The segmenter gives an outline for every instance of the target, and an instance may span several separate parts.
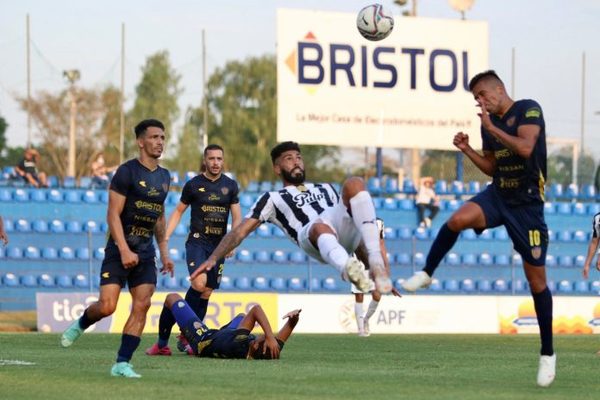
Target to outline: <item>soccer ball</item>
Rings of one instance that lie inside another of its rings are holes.
[[[375,3],[362,8],[359,12],[357,18],[357,28],[361,35],[365,38],[372,41],[378,41],[384,39],[392,32],[394,25],[394,20],[392,14],[390,13],[380,4]]]

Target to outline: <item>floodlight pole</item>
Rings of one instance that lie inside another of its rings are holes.
[[[76,141],[75,137],[76,127],[76,122],[77,106],[75,88],[75,82],[80,79],[80,72],[77,70],[67,70],[63,72],[63,76],[68,80],[69,84],[69,90],[68,90],[70,102],[70,122],[69,137],[68,160],[68,165],[67,176],[75,177],[76,175],[75,163],[76,151]]]

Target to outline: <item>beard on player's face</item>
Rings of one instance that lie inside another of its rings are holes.
[[[304,170],[299,167],[296,167],[290,171],[287,171],[283,169],[282,168],[281,173],[286,182],[296,185],[298,185],[304,183],[305,179],[305,174]]]

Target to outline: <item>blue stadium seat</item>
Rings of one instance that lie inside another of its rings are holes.
[[[262,276],[259,276],[252,279],[252,286],[255,290],[264,291],[268,290],[269,286],[268,282],[266,278]]]
[[[462,204],[462,202],[458,200],[454,199],[453,200],[446,201],[444,210],[447,211],[453,212],[459,209]]]
[[[411,264],[411,255],[408,253],[397,253],[395,257],[395,263],[397,264],[406,266]]]
[[[34,220],[32,223],[32,228],[34,232],[39,233],[46,233],[49,231],[47,222],[42,220]]]
[[[101,203],[106,204],[108,203],[109,196],[109,192],[108,190],[104,190],[100,192],[99,193],[99,199]]]
[[[7,233],[15,232],[14,231],[14,224],[12,220],[11,219],[5,218],[4,221],[4,228]]]
[[[82,227],[80,222],[76,220],[74,220],[66,222],[66,231],[69,233],[81,233],[82,231]]]
[[[170,258],[174,261],[180,261],[184,260],[184,256],[181,251],[177,248],[170,248],[169,250],[169,254]]]
[[[415,265],[420,267],[425,265],[426,258],[424,254],[421,252],[416,252],[413,256],[413,261]]]
[[[388,177],[385,181],[385,192],[388,194],[395,194],[399,193],[399,190],[398,181],[396,178]]]
[[[99,202],[98,196],[96,192],[92,190],[86,190],[83,194],[82,198],[84,203],[93,204],[95,204]]]
[[[92,220],[89,220],[83,224],[83,229],[85,232],[90,232],[93,234],[100,233],[100,224]]]
[[[268,192],[273,190],[273,185],[271,181],[262,181],[261,183],[260,181],[259,192],[263,193],[264,192]]]
[[[11,202],[12,200],[12,192],[8,188],[4,188],[0,187],[0,202]]]
[[[448,279],[443,281],[443,289],[448,292],[458,292],[459,290],[459,284],[457,280],[453,279]]]
[[[578,268],[583,268],[585,261],[585,256],[583,255],[577,255],[574,260],[574,266]]]
[[[286,238],[286,235],[284,231],[278,227],[277,226],[273,226],[272,229],[272,234],[274,237],[281,238]]]
[[[41,257],[46,260],[54,260],[58,259],[58,253],[56,249],[52,247],[44,247],[41,252]]]
[[[493,260],[492,256],[488,253],[482,252],[478,257],[478,261],[480,265],[486,266],[491,265],[493,264]]]
[[[436,292],[439,292],[443,290],[442,283],[436,278],[435,277],[432,281],[431,285],[429,286],[429,290]]]
[[[592,216],[600,212],[600,204],[598,203],[589,203],[587,207],[587,214]]]
[[[240,201],[240,206],[243,208],[250,208],[254,203],[254,199],[252,195],[244,193],[245,194],[240,195],[239,199]]]
[[[600,280],[596,280],[590,283],[590,292],[592,292],[596,294],[600,294]]]
[[[55,283],[54,282],[54,278],[48,274],[43,274],[38,277],[38,285],[42,287],[53,287],[57,284]]]
[[[586,294],[589,292],[590,288],[589,282],[585,281],[577,281],[576,283],[575,281],[574,290],[575,292],[581,294]]]
[[[20,277],[20,285],[26,287],[37,287],[38,285],[36,277],[30,274],[27,274]]]
[[[98,274],[94,274],[92,277],[92,286],[95,288],[99,288],[100,286],[100,275]]]
[[[465,229],[467,230],[463,230],[460,235],[462,239],[471,240],[475,240],[477,239],[477,235],[473,229]]]
[[[175,206],[179,203],[180,199],[180,195],[179,192],[169,192],[167,196],[166,203],[166,204],[171,206]]]
[[[529,291],[529,287],[528,282],[523,280],[517,279],[518,280],[513,280],[509,282],[509,290],[513,291],[516,293],[522,293],[527,292]]]
[[[562,280],[558,282],[557,287],[558,292],[565,293],[572,293],[573,291],[573,286],[571,282],[567,280]]]
[[[37,247],[33,246],[27,246],[25,249],[24,253],[24,257],[28,259],[32,259],[35,260],[40,259],[41,256],[40,251]]]
[[[64,260],[71,260],[75,259],[75,255],[73,249],[67,246],[63,246],[59,251],[59,257]]]
[[[169,275],[167,275],[162,277],[161,282],[162,287],[165,289],[171,290],[175,290],[179,288],[179,282],[177,278],[176,277],[172,277]]]
[[[49,225],[50,231],[53,233],[61,233],[65,232],[65,227],[63,222],[57,219],[53,220],[52,220]]]
[[[47,200],[47,194],[46,190],[40,189],[35,189],[37,190],[32,190],[29,195],[31,201],[39,203],[45,203]]]
[[[397,230],[395,228],[387,226],[385,226],[384,231],[384,237],[389,240],[396,239],[397,237],[397,233],[396,235]]]
[[[465,184],[461,181],[456,181],[456,180],[451,183],[450,193],[457,196],[461,196],[461,195],[465,194],[464,185]]]
[[[374,207],[376,210],[380,210],[382,208],[383,204],[383,199],[380,197],[378,197],[372,196],[372,199]]]
[[[556,210],[558,214],[565,215],[570,215],[571,213],[571,204],[566,202],[561,202],[557,203],[557,208]]]
[[[466,278],[467,279],[463,279],[460,283],[460,290],[464,292],[470,293],[475,291],[475,283],[472,279]]]
[[[503,279],[497,279],[493,282],[492,286],[493,290],[497,292],[505,292],[508,290],[508,286],[505,280]]]
[[[468,266],[473,266],[477,265],[477,255],[473,253],[466,253],[462,255],[461,260],[462,264]]]
[[[289,253],[289,261],[293,263],[305,263],[307,259],[306,255],[303,251],[299,250],[295,250]]]
[[[181,186],[180,185],[180,180],[179,173],[176,171],[171,170],[170,173],[171,181],[171,185],[175,187]]]
[[[480,182],[476,181],[470,181],[467,186],[467,194],[473,195],[477,194],[481,191],[481,187]]]
[[[553,203],[549,201],[546,201],[544,204],[544,213],[547,215],[551,215],[556,213],[556,205]]]
[[[48,201],[56,203],[62,203],[64,200],[63,194],[60,190],[56,189],[51,189],[48,193],[47,195]]]
[[[251,193],[255,193],[259,191],[259,186],[258,182],[254,181],[250,181],[247,186],[245,191]]]
[[[22,259],[23,257],[23,252],[22,248],[18,247],[9,246],[6,250],[6,257],[10,259]]]
[[[486,279],[481,279],[477,281],[477,289],[478,291],[483,293],[487,293],[492,291],[492,285],[490,281]]]
[[[383,201],[383,209],[393,211],[393,210],[397,210],[398,206],[398,201],[394,198],[385,198]]]
[[[380,195],[382,191],[380,178],[375,177],[369,177],[367,181],[367,189],[370,193],[372,195],[376,196]]]
[[[270,287],[274,290],[280,292],[282,292],[286,290],[286,284],[285,280],[281,277],[275,277],[270,280]]]
[[[510,264],[510,257],[506,254],[498,254],[494,256],[494,264],[498,266],[509,266]]]
[[[444,180],[438,180],[435,182],[434,189],[437,195],[444,195],[448,193],[447,184],[448,183]]]
[[[54,175],[49,175],[48,178],[47,182],[49,187],[51,188],[55,188],[59,187],[59,182],[58,177]]]
[[[235,288],[239,290],[250,290],[251,286],[251,283],[249,278],[245,276],[240,276],[242,277],[237,277],[234,282]]]
[[[545,265],[547,267],[554,267],[557,265],[557,261],[555,256],[551,254],[547,254],[546,256]]]
[[[573,232],[573,236],[572,239],[576,242],[586,242],[588,241],[588,237],[587,232],[585,232],[582,230],[577,230]]]
[[[402,192],[406,194],[415,194],[417,191],[414,183],[413,180],[409,179],[404,179],[402,187]]]
[[[76,288],[84,289],[88,289],[89,287],[89,280],[87,276],[83,274],[78,274],[73,278],[73,283]]]
[[[0,259],[4,259],[5,257],[5,252],[3,246],[1,246],[0,249]]]
[[[596,192],[595,188],[593,184],[584,184],[582,187],[581,193],[581,197],[586,200],[594,200],[596,197]]]
[[[405,211],[412,211],[416,209],[415,202],[411,199],[406,198],[398,200],[398,204],[397,206],[400,210]]]
[[[322,288],[327,291],[334,292],[338,290],[337,283],[334,277],[328,277],[322,280]]]
[[[319,279],[315,277],[312,277],[308,282],[308,287],[310,291],[320,291],[321,289],[321,283]]]
[[[2,277],[2,282],[4,286],[11,287],[18,287],[19,285],[19,281],[18,277],[14,274],[9,272],[10,273],[5,273]]]
[[[80,179],[79,183],[79,187],[84,189],[88,189],[91,187],[92,183],[92,178],[89,176],[82,176]]]
[[[73,286],[73,281],[71,277],[67,275],[63,274],[59,275],[58,274],[55,278],[56,286],[62,288],[72,288]]]
[[[495,240],[504,241],[510,240],[507,232],[505,228],[503,226],[502,228],[498,228],[493,230],[493,236]]]
[[[94,250],[94,259],[99,260],[103,260],[104,258],[105,252],[105,248],[103,247],[99,247]]]
[[[25,233],[27,233],[31,231],[31,224],[26,220],[22,218],[20,218],[14,222],[14,228],[16,232]]]
[[[279,180],[273,183],[272,191],[279,191],[283,189],[283,183]],[[340,193],[339,192],[339,188],[336,188],[336,192]],[[333,186],[335,187],[335,183]]]
[[[293,291],[304,291],[305,287],[304,285],[304,281],[300,278],[297,277],[293,277],[288,279],[287,284],[288,290]]]
[[[573,259],[574,258],[570,255],[561,255],[559,256],[558,257],[558,265],[561,267],[570,267],[574,266]]]
[[[174,235],[177,236],[185,236],[188,234],[188,230],[186,225],[183,223],[179,223],[176,227],[174,231]]]
[[[517,265],[522,266],[523,264],[522,258],[520,254],[516,253],[511,256],[511,264],[516,266]]]
[[[272,254],[272,261],[276,263],[287,263],[288,259],[288,257],[286,253],[284,251],[280,250],[274,250]]]
[[[570,184],[569,184],[566,190],[566,197],[571,200],[577,199],[579,195],[579,189],[577,185],[578,184],[572,183]]]
[[[194,171],[186,171],[185,175],[184,176],[184,184],[186,183],[193,178],[198,175],[198,173]]]
[[[401,240],[411,240],[413,236],[412,230],[410,227],[406,226],[402,226],[397,229],[397,238]]]
[[[445,256],[445,264],[452,266],[456,266],[460,265],[460,257],[457,253],[451,252]]]
[[[179,286],[182,288],[189,288],[190,286],[190,280],[189,276],[184,276],[179,279]],[[220,289],[222,288],[222,284],[224,276],[221,276],[221,284]]]
[[[583,203],[577,202],[572,205],[572,214],[575,215],[586,215],[587,211],[585,206]]]
[[[241,262],[251,262],[253,261],[253,257],[251,252],[245,249],[243,249],[241,250],[236,252],[236,259]]]
[[[17,202],[29,202],[29,195],[27,190],[21,188],[17,188],[13,193],[13,200]]]
[[[257,234],[257,236],[265,238],[268,238],[272,236],[271,233],[271,229],[270,225],[265,224],[261,224],[256,230]]]
[[[90,257],[90,253],[89,248],[85,247],[80,247],[82,248],[77,248],[75,252],[76,256],[77,259],[82,260],[88,260]]]
[[[65,202],[70,203],[76,204],[81,203],[81,194],[78,190],[74,189],[70,189],[72,190],[66,190],[64,194],[64,198]]]
[[[493,238],[493,230],[491,229],[486,229],[478,236],[479,240],[492,240]]]
[[[219,290],[224,291],[225,291],[233,289],[233,284],[231,278],[228,276],[222,276],[221,279]],[[183,284],[180,286],[185,287],[189,287],[189,281],[185,286]]]
[[[435,240],[439,233],[440,229],[438,228],[429,228],[429,237],[431,240]]]
[[[551,198],[555,199],[563,197],[563,188],[562,184],[558,183],[552,183],[550,186],[549,194]]]
[[[70,189],[72,189],[76,187],[76,181],[75,177],[71,176],[65,176],[63,180],[62,186],[65,188]]]
[[[418,240],[428,240],[429,238],[429,233],[428,229],[421,227],[417,228],[416,228],[413,233],[414,237]]]
[[[254,253],[254,259],[256,262],[263,263],[268,263],[271,261],[270,252],[266,250],[259,250]]]

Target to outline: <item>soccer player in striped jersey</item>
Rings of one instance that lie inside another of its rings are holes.
[[[596,251],[600,242],[600,213],[596,213],[593,218],[592,232],[592,236],[589,244],[586,258],[582,272],[584,279],[589,279],[589,274],[590,266],[593,260]],[[597,270],[600,271],[600,255],[597,260],[596,267]],[[597,353],[600,355],[600,352]]]
[[[191,279],[207,270],[212,269],[222,257],[235,248],[252,232],[265,222],[270,222],[282,229],[289,238],[311,257],[332,266],[341,273],[343,279],[350,281],[362,290],[367,290],[369,282],[363,273],[365,262],[369,265],[378,290],[382,293],[389,293],[392,288],[391,280],[385,268],[379,242],[379,236],[373,202],[362,179],[353,176],[344,182],[340,197],[331,184],[314,184],[305,182],[305,169],[299,145],[288,140],[277,145],[271,150],[271,157],[275,174],[279,176],[284,185],[284,189],[265,193],[259,197],[241,223],[224,237],[214,251],[191,275]],[[361,261],[352,255],[361,245],[366,255]]]

